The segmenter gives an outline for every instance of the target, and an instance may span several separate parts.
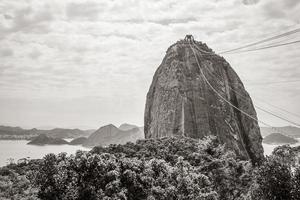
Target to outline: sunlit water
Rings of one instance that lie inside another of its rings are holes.
[[[53,153],[57,154],[63,152],[65,152],[69,154],[73,154],[78,150],[90,150],[90,148],[83,147],[80,145],[72,146],[74,145],[46,145],[42,146],[34,145],[27,145],[28,141],[24,140],[0,140],[0,166],[3,166],[9,163],[9,159],[14,159],[15,162],[22,158],[28,158],[28,157],[32,159],[37,158],[41,158],[45,155],[49,153]],[[277,145],[272,145],[264,144],[263,142],[264,154],[266,155],[270,155],[275,147],[279,146]],[[300,146],[300,138],[298,138],[298,143],[290,146]]]
[[[279,145],[272,145],[263,143],[264,153],[266,155],[270,155],[274,149],[278,146],[281,146]],[[298,141],[298,143],[291,145],[289,145],[293,147],[296,146],[300,146],[300,138],[296,138]]]
[[[90,150],[90,148],[83,147],[80,145],[46,145],[42,146],[34,145],[28,145],[26,144],[30,141],[22,140],[0,140],[0,166],[3,166],[9,163],[9,159],[14,159],[15,163],[18,159],[30,157],[29,158],[33,159],[37,158],[41,158],[45,155],[49,153],[53,153],[57,154],[63,152],[65,152],[69,154],[73,154],[78,150]]]

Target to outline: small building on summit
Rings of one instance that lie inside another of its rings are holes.
[[[193,43],[194,39],[193,35],[186,35],[184,40],[188,41],[192,41]]]

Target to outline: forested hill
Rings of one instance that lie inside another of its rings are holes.
[[[95,130],[86,130],[74,129],[56,128],[49,130],[42,130],[34,128],[32,129],[24,129],[19,127],[1,126],[0,127],[0,139],[31,139],[39,135],[44,134],[50,137],[55,138],[75,138],[83,136],[88,136]]]
[[[64,153],[57,155],[49,154],[40,160],[28,160],[24,159],[17,164],[11,164],[0,169],[0,199],[39,199],[50,200],[54,199],[85,200],[115,199],[142,200],[198,200],[255,200],[284,199],[299,200],[300,194],[300,168],[295,168],[295,158],[296,153],[293,148],[286,146],[275,149],[272,156],[268,157],[255,167],[248,161],[239,159],[236,155],[219,144],[216,138],[209,137],[202,140],[196,140],[189,138],[168,138],[140,140],[135,143],[128,143],[124,145],[111,145],[107,147],[96,147],[89,152],[78,151],[75,155],[68,156]]]
[[[265,138],[264,136],[263,142],[267,144],[273,144],[277,145],[288,144],[294,144],[298,143],[298,140],[295,139],[291,137],[284,135],[280,133],[271,133],[271,134],[266,136]]]
[[[277,131],[278,133],[278,131],[283,135],[295,138],[300,138],[300,128],[292,126],[284,126],[282,127],[275,127],[276,130],[273,129],[275,128],[267,127],[260,127],[261,133],[263,137],[264,137],[273,133]]]

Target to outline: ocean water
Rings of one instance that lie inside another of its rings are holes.
[[[266,155],[270,155],[274,149],[278,146],[281,146],[279,145],[272,145],[263,143],[264,153]],[[300,138],[296,138],[298,141],[298,143],[291,145],[289,145],[293,147],[296,146],[300,146]]]
[[[45,156],[45,155],[49,153],[53,153],[57,154],[63,152],[65,152],[69,154],[73,154],[78,150],[86,150],[87,152],[91,148],[87,148],[80,145],[46,145],[42,146],[34,145],[28,145],[26,144],[30,141],[22,140],[0,140],[0,167],[5,165],[9,163],[9,159],[14,159],[15,162],[22,158],[26,158],[28,157],[32,159],[41,158]]]
[[[46,145],[42,146],[32,145],[27,145],[28,141],[24,140],[0,140],[0,167],[5,165],[9,163],[9,159],[14,159],[15,162],[22,158],[30,158],[32,159],[45,157],[44,156],[49,153],[53,153],[57,154],[63,152],[65,152],[69,154],[73,154],[78,150],[85,150],[87,151],[91,149],[80,145],[72,146],[74,145]],[[279,146],[277,145],[272,145],[264,144],[263,142],[264,154],[266,155],[270,155],[275,147]],[[300,146],[300,138],[298,138],[298,143],[290,146]]]

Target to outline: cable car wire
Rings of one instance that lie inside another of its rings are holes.
[[[257,122],[265,125],[275,130],[280,133],[280,130],[279,130],[275,128],[269,124],[252,116],[246,112],[240,109],[225,98],[219,93],[218,92],[210,83],[207,79],[203,72],[203,71],[200,66],[200,64],[197,57],[193,47],[192,46],[190,42],[189,45],[193,53],[196,60],[196,62],[203,78],[206,83],[207,83],[214,93],[215,93],[224,101],[232,107],[239,111],[239,112],[243,114],[249,118]]]
[[[245,50],[240,51],[228,52],[223,52],[223,53],[221,52],[220,54],[234,54],[248,52],[254,51],[263,50],[271,48],[279,47],[293,44],[300,43],[300,40],[295,40],[297,41],[294,41],[286,43],[282,43],[274,45],[269,46],[265,46],[257,48]]]
[[[281,110],[285,112],[290,114],[291,115],[295,116],[299,118],[300,116],[300,115],[293,113],[277,106],[276,106],[264,101],[267,104],[271,106]],[[300,126],[300,124],[297,123],[287,119],[285,119],[281,117],[276,115],[277,114],[273,114],[271,115],[276,116],[283,120],[284,120],[297,126]],[[268,83],[278,83],[295,82],[299,82],[300,80],[294,80],[292,81],[285,81],[271,82]],[[268,111],[262,108],[257,107],[259,106],[253,105],[255,106],[262,110],[264,110],[264,112],[268,112],[270,115],[271,111]],[[194,46],[198,51],[203,52],[200,48],[196,47],[198,46],[194,44]],[[231,87],[229,86],[230,89],[234,91],[235,91],[238,95],[243,96],[240,94],[235,90]],[[208,70],[213,76],[215,76],[213,73]],[[220,78],[219,79],[220,81]]]
[[[300,124],[289,119],[287,119],[272,112],[273,111],[265,110],[267,109],[260,107],[262,106],[258,106],[254,104],[253,103],[254,107],[255,107],[260,110],[269,114],[280,119],[290,123],[296,126],[300,126]],[[239,96],[240,96],[242,101],[247,102],[249,101],[249,98],[246,97],[234,89],[230,86],[228,86],[229,89],[233,91]],[[207,67],[203,69],[206,69],[213,77],[221,82],[222,82],[221,78],[219,78],[210,71],[209,71]]]
[[[274,40],[280,38],[284,37],[300,32],[300,28],[299,28],[292,30],[275,36],[265,39],[252,43],[239,47],[229,50],[219,52],[219,54],[222,54],[231,52],[243,49],[248,47],[255,46],[262,43],[266,43],[266,42]]]

